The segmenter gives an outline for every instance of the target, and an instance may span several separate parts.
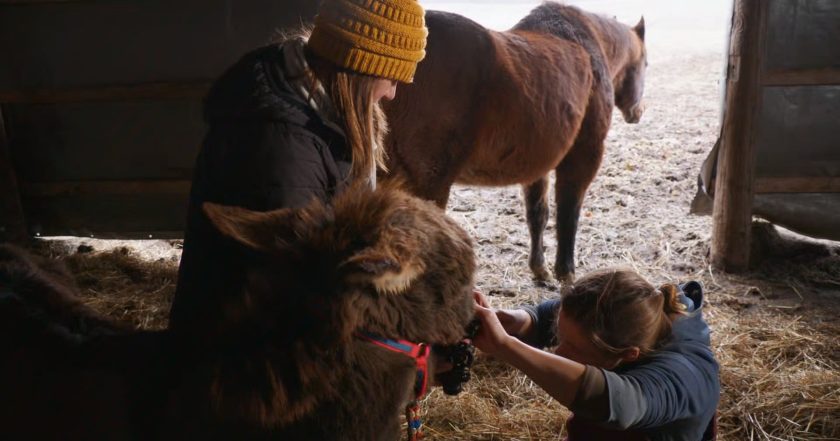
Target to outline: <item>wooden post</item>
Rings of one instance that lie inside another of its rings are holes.
[[[6,134],[2,108],[0,108],[0,242],[9,241],[23,243],[28,239],[28,235],[16,178],[11,161],[10,148]]]
[[[761,71],[764,52],[764,36],[767,2],[756,0],[734,0],[727,79],[727,85],[721,139],[721,148],[718,156],[713,217],[713,232],[711,248],[711,260],[714,267],[729,272],[738,272],[746,270],[749,264],[750,238],[753,199],[755,124],[761,100]]]

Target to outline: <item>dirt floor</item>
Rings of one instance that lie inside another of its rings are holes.
[[[578,275],[607,266],[630,266],[656,283],[700,280],[706,288],[705,315],[712,327],[715,353],[722,365],[721,376],[723,387],[719,410],[720,440],[840,440],[840,243],[808,240],[759,222],[755,226],[757,264],[749,273],[733,276],[712,270],[708,258],[711,218],[688,215],[699,166],[716,140],[719,125],[720,81],[723,58],[719,51],[683,55],[671,53],[650,63],[646,93],[648,109],[640,125],[627,125],[616,112],[603,165],[586,198],[578,232],[576,262]],[[468,391],[453,399],[436,390],[424,402],[428,439],[559,440],[567,412],[521,374],[485,357],[479,357]],[[114,316],[148,328],[163,327],[174,286],[180,242],[174,241],[120,242],[65,239],[53,241],[48,248],[65,259],[77,275],[88,303]],[[480,267],[475,281],[497,307],[508,307],[558,296],[557,285],[539,286],[532,281],[527,262],[529,240],[519,188],[480,189],[456,187],[447,211],[474,236]],[[556,247],[551,222],[546,237],[546,260],[552,263]]]

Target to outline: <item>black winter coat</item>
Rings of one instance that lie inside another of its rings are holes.
[[[323,117],[294,90],[289,71],[295,69],[284,59],[282,46],[272,45],[248,53],[217,80],[206,98],[204,116],[209,129],[196,161],[189,203],[186,231],[177,287],[170,315],[170,325],[173,330],[206,335],[204,330],[218,321],[227,296],[239,295],[243,286],[247,259],[253,258],[247,250],[217,232],[202,211],[202,203],[207,201],[261,211],[303,206],[313,198],[329,201],[346,183],[351,168],[351,154],[341,127]]]

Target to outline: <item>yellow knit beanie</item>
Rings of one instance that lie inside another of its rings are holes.
[[[428,32],[425,26],[424,11],[416,0],[324,0],[315,19],[315,25],[307,44],[315,54],[344,68],[360,73],[408,83],[412,82],[417,65],[425,56],[426,37]]]

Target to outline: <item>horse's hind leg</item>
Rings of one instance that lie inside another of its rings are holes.
[[[544,231],[547,224],[549,211],[547,194],[548,186],[548,177],[545,176],[530,184],[523,186],[523,191],[526,209],[526,217],[529,229],[531,241],[531,245],[529,263],[530,268],[536,280],[541,281],[546,281],[550,279],[550,275],[545,266],[543,239]]]

